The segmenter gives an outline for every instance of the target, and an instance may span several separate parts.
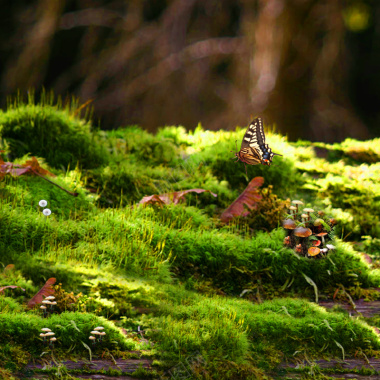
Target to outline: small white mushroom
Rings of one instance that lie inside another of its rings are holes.
[[[47,206],[47,201],[45,200],[40,200],[39,202],[39,206],[43,208]]]
[[[42,303],[46,305],[51,304],[51,301],[47,300],[43,300]]]
[[[310,220],[310,213],[314,212],[314,209],[310,208],[304,208],[303,211],[307,213],[308,217],[308,220]]]
[[[51,339],[50,337],[50,341],[53,342],[57,340],[56,337],[52,337]]]
[[[47,328],[42,328],[41,331],[51,332],[51,329]]]
[[[104,330],[104,327],[100,326],[96,327],[94,330],[96,331],[100,330]]]
[[[56,298],[53,296],[49,296],[44,299],[46,300],[52,300]]]
[[[49,336],[47,337],[55,335],[55,333],[51,331],[49,332],[48,332],[44,335],[47,336]]]
[[[296,214],[297,208],[295,206],[290,206],[289,208],[290,212],[290,216],[291,214],[292,216]]]
[[[292,203],[296,205],[297,212],[298,214],[298,209],[299,205],[303,205],[303,202],[299,200],[293,200]]]
[[[334,245],[330,244],[326,244],[326,247],[330,250],[332,250],[336,248]]]
[[[307,220],[309,220],[309,216],[306,214],[302,214],[301,217],[303,222]]]

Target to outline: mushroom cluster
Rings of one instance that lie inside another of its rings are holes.
[[[336,223],[335,219],[330,219],[326,217],[324,211],[319,211],[316,215],[313,208],[304,208],[301,213],[302,200],[292,200],[293,205],[289,207],[289,213],[283,223],[283,227],[287,232],[287,236],[285,237],[284,244],[289,247],[294,249],[296,253],[298,253],[309,258],[316,258],[326,254],[335,248],[332,244],[328,244],[331,239],[332,232]]]
[[[44,317],[45,317],[50,313],[52,313],[55,305],[57,305],[57,303],[55,300],[54,302],[55,298],[54,296],[47,296],[42,302],[40,309],[44,311],[43,312]]]
[[[42,333],[40,333],[40,337],[44,338],[43,339],[43,342],[49,342],[49,346],[54,347],[54,342],[57,340],[55,336],[54,337],[55,333],[50,330],[52,329],[47,328],[43,328],[41,329]]]
[[[89,338],[92,342],[94,346],[96,343],[96,337],[100,338],[98,340],[100,342],[101,342],[106,334],[103,330],[104,330],[104,328],[103,326],[99,326],[95,328],[94,329],[91,333],[92,334]]]

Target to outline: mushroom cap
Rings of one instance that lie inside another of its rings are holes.
[[[324,236],[328,234],[327,232],[322,232],[315,235],[316,236]]]
[[[42,303],[45,304],[51,304],[51,301],[47,300],[43,300]]]
[[[330,222],[333,226],[334,225],[336,224],[336,219],[332,218],[331,217]]]
[[[308,218],[308,215],[307,214],[303,214],[302,213],[301,218]]]
[[[302,210],[309,213],[314,212],[314,209],[310,208],[305,208]]]
[[[297,227],[294,231],[295,236],[302,237],[309,237],[312,233],[312,232],[309,228],[301,227]]]
[[[296,225],[293,219],[285,219],[283,222],[283,227],[286,229],[295,229],[296,227]]]
[[[45,331],[49,332],[52,330],[48,328],[42,328],[41,331]]]
[[[104,327],[103,326],[99,326],[94,329],[96,331],[100,330],[104,330]]]
[[[328,250],[327,248],[323,248],[321,251],[325,253],[329,251]]]
[[[102,336],[106,335],[106,332],[103,331],[98,334]]]
[[[43,305],[39,307],[42,309],[46,309],[46,306]]]
[[[55,335],[55,333],[51,331],[49,332],[48,332],[44,335],[47,336],[51,336]]]
[[[326,244],[326,248],[330,250],[337,248],[333,245],[331,244],[330,244]]]
[[[51,300],[56,298],[53,296],[49,296],[44,298],[46,299],[44,300]]]
[[[91,340],[95,340],[96,338],[94,336],[90,336],[89,339]]]
[[[318,246],[322,243],[321,242],[320,240],[313,240],[313,246]]]
[[[101,333],[98,331],[94,331],[96,330],[92,331],[91,330],[91,334],[98,335]]]
[[[320,226],[322,224],[323,220],[319,218],[315,219],[315,220],[313,224],[315,226]]]
[[[301,205],[304,204],[302,201],[298,200],[293,200],[292,203],[295,204]]]
[[[289,209],[291,210],[295,210],[298,209],[294,206],[290,206]]]
[[[57,305],[57,303],[58,302],[55,301],[51,302],[51,305]]]
[[[311,256],[315,256],[319,254],[321,250],[317,247],[310,247],[308,250],[308,254]]]
[[[54,341],[58,340],[54,337],[50,338],[50,341]]]
[[[45,337],[47,335],[43,333],[38,334],[42,337]]]

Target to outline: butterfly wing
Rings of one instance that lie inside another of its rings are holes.
[[[265,142],[265,137],[262,119],[260,118],[255,118],[250,124],[243,138],[241,148],[239,153],[239,157],[241,161],[245,162],[252,165],[261,164],[270,166],[273,156],[280,154],[273,153],[269,147]]]
[[[260,164],[262,161],[262,155],[261,150],[259,145],[259,141],[261,138],[260,131],[263,131],[261,118],[256,118],[249,125],[243,138],[239,155],[240,160],[248,164],[253,165]],[[262,134],[265,144],[265,137],[262,132]]]

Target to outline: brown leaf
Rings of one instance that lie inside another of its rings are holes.
[[[39,304],[43,301],[43,297],[47,297],[48,296],[54,294],[54,289],[52,285],[54,285],[56,281],[56,278],[49,278],[46,282],[45,284],[31,300],[29,300],[28,304],[28,308],[32,308]]]
[[[31,170],[36,174],[39,174],[44,176],[49,175],[55,177],[55,174],[52,173],[47,170],[42,168],[39,164],[37,159],[33,156],[31,160],[25,162],[25,164],[22,164],[22,166]]]
[[[0,287],[0,293],[2,292],[7,288],[15,289],[16,288],[20,288],[24,291],[26,290],[18,286],[9,285],[11,286],[8,286]]]
[[[15,269],[15,265],[13,264],[9,264],[4,268],[4,272],[10,271]]]
[[[168,193],[157,195],[156,194],[148,196],[142,198],[139,203],[142,204],[158,204],[160,205],[173,203],[176,204],[184,200],[184,196],[189,193],[192,192],[200,193],[207,192],[211,193],[214,197],[217,197],[217,194],[213,193],[209,190],[199,189],[188,189],[190,190],[185,190],[176,192]]]
[[[33,156],[31,160],[26,161],[25,163],[20,165],[9,162],[4,162],[0,157],[0,173],[7,174],[9,173],[15,176],[20,176],[27,173],[32,173],[36,174],[40,176],[49,175],[54,177],[56,175],[42,168],[39,164],[37,159]]]
[[[263,197],[258,193],[258,188],[263,185],[264,181],[264,177],[254,177],[250,182],[245,190],[240,195],[222,214],[220,218],[222,222],[227,223],[235,217],[240,216],[245,216],[249,214],[244,205],[251,209],[256,208],[257,204]]]

